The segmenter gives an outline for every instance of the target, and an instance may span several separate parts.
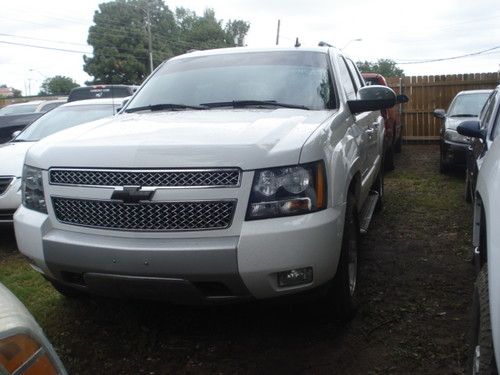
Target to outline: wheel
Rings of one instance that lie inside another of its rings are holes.
[[[333,309],[336,316],[340,319],[344,321],[350,320],[355,314],[357,306],[357,299],[356,288],[357,284],[358,262],[359,234],[359,226],[357,216],[356,202],[354,195],[350,193],[347,200],[341,252],[336,274],[333,280],[328,296],[328,302]]]
[[[375,208],[375,212],[379,212],[381,211],[383,207],[384,189],[384,172],[380,171],[374,184],[373,185],[371,190],[376,191],[378,194],[378,200]]]
[[[86,293],[78,289],[70,287],[59,282],[54,280],[49,280],[55,290],[56,290],[62,295],[65,297],[74,299],[87,297]]]
[[[400,135],[394,146],[394,151],[397,153],[401,153],[402,151],[402,138],[403,128],[401,128]]]
[[[448,163],[444,160],[443,152],[440,152],[440,173],[444,174],[448,172],[450,168]]]
[[[466,168],[465,186],[464,191],[464,196],[465,200],[467,203],[471,203],[472,201],[472,191],[471,182],[470,180],[468,168]]]
[[[470,358],[469,365],[473,375],[487,375],[498,374],[494,356],[492,336],[490,316],[487,275],[487,270],[484,266],[476,280],[473,297],[473,324],[470,347]]]
[[[390,146],[387,150],[385,154],[385,156],[384,167],[385,171],[391,171],[395,169],[394,160],[394,146]]]

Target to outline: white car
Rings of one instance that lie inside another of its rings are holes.
[[[462,136],[478,138],[483,141],[485,156],[481,160],[474,197],[474,216],[473,239],[475,248],[474,255],[474,260],[479,273],[475,284],[473,304],[474,316],[473,324],[474,332],[470,347],[472,351],[472,374],[497,374],[497,365],[500,361],[500,232],[498,228],[500,224],[500,95],[492,95],[490,98],[491,102],[488,109],[489,113],[488,118],[493,120],[493,124],[487,127],[488,121],[481,124],[477,121],[465,122],[458,127],[458,131]],[[500,86],[495,90],[498,92]]]
[[[0,145],[0,224],[8,224],[13,222],[13,215],[15,211],[21,203],[21,179],[24,160],[27,150],[35,143],[41,139],[58,131],[86,122],[92,121],[115,114],[121,102],[110,99],[95,99],[82,102],[67,103],[49,112],[38,119],[17,135],[14,140],[8,143]]]
[[[27,102],[13,104],[5,106],[0,109],[0,116],[4,116],[24,114],[32,113],[47,112],[63,104],[67,101],[67,98],[62,98],[60,99],[31,101]]]
[[[383,192],[382,161],[384,130],[379,110],[395,105],[396,97],[390,87],[366,86],[354,63],[335,48],[313,48],[257,49],[235,48],[189,53],[167,61],[155,71],[128,102],[118,116],[96,125],[87,124],[61,132],[34,145],[27,153],[23,175],[23,204],[14,216],[18,247],[36,269],[44,274],[61,293],[71,295],[86,292],[112,296],[164,299],[182,303],[196,303],[281,297],[322,288],[341,317],[352,316],[356,298],[358,232],[367,229],[372,214]]]
[[[33,317],[21,302],[4,286],[0,283],[0,374],[32,374],[55,375],[63,375],[68,374],[53,347]]]

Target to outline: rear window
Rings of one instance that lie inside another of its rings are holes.
[[[0,115],[16,115],[23,114],[34,113],[36,109],[38,106],[38,104],[26,104],[22,105],[10,105],[0,109]]]
[[[85,87],[73,89],[69,95],[68,102],[80,100],[90,99],[109,98],[115,98],[126,97],[132,95],[133,91],[132,87],[92,87],[88,86],[90,87]]]

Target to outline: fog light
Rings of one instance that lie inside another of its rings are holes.
[[[295,269],[278,273],[278,287],[289,287],[294,286],[311,283],[313,279],[313,271],[312,267],[307,267],[303,268]]]

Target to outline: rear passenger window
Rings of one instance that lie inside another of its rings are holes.
[[[351,100],[356,98],[356,89],[352,80],[347,66],[345,60],[341,57],[339,55],[338,59],[338,63],[340,71],[340,81],[346,94],[348,100]]]

